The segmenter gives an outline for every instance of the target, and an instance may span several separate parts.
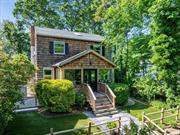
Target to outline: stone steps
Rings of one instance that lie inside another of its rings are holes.
[[[118,113],[119,112],[115,109],[113,107],[112,103],[111,103],[106,95],[102,95],[100,96],[96,96],[96,111],[94,112],[95,116],[99,117],[104,116],[110,115]]]
[[[107,111],[99,113],[95,113],[96,116],[99,117],[110,115],[117,114],[118,112],[116,109],[112,111]]]

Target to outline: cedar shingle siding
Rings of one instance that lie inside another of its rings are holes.
[[[93,68],[91,69],[96,68],[104,68],[102,69],[108,68],[112,68],[112,65],[99,57],[92,53],[88,53],[90,54],[86,54],[86,55],[75,60],[71,62],[68,62],[70,63],[64,65],[63,68],[81,68],[81,67],[89,69],[87,68]]]
[[[43,78],[43,67],[51,67],[52,65],[57,63],[65,59],[83,51],[89,49],[91,45],[96,43],[97,42],[87,41],[77,40],[71,39],[67,39],[52,37],[41,36],[37,35],[37,65],[39,69],[39,71],[37,73],[37,78],[38,80]],[[54,54],[53,46],[50,44],[53,44],[53,41],[64,41],[65,43],[65,55],[59,54]]]

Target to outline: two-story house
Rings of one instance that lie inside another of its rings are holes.
[[[112,83],[114,80],[114,72],[115,64],[111,60],[111,49],[105,47],[101,45],[102,40],[103,42],[103,37],[99,35],[77,32],[72,32],[63,30],[44,28],[33,26],[31,29],[31,60],[39,69],[35,75],[35,80],[37,81],[43,79],[68,79],[74,82],[75,85],[81,85],[83,90],[86,95],[89,102],[94,112],[97,112],[99,107],[99,109],[107,108],[109,104],[109,109],[115,109],[115,97],[113,93],[110,89],[107,84],[99,83],[99,70],[104,69],[110,69],[109,79]],[[97,103],[97,99],[103,99],[107,100],[107,106],[101,107],[103,105],[103,101],[99,101],[99,106]]]

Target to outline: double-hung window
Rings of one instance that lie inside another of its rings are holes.
[[[65,54],[65,42],[61,41],[54,41],[54,54]]]
[[[52,69],[50,68],[43,68],[43,79],[52,79]]]

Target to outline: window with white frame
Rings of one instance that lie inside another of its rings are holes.
[[[93,44],[95,45],[91,45],[91,49],[102,55],[102,46],[98,44]]]
[[[43,78],[46,79],[52,79],[52,69],[50,68],[43,68]]]
[[[54,41],[54,54],[65,54],[65,42],[61,41]]]

